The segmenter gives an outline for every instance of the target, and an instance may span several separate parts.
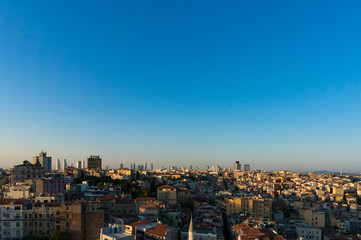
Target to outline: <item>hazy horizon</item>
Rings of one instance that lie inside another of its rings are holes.
[[[115,168],[122,162],[128,167],[133,163],[153,162],[156,167],[173,165],[206,167],[218,164],[223,167],[232,167],[234,162],[249,163],[252,169],[306,171],[321,170],[351,172],[361,172],[359,165],[361,158],[361,33],[359,27],[361,20],[359,1],[338,2],[282,1],[277,3],[266,1],[248,2],[184,1],[180,2],[158,1],[138,1],[134,2],[102,1],[51,2],[3,1],[0,5],[0,167],[12,167],[44,150],[53,158],[53,167],[57,158],[67,158],[71,164],[93,155],[101,155],[104,167]]]

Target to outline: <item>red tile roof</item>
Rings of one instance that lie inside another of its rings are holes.
[[[10,205],[12,203],[18,205],[22,205],[24,204],[29,200],[25,199],[0,199],[0,205]]]
[[[151,221],[143,220],[139,220],[128,224],[126,224],[133,227],[136,226],[143,225],[147,224],[152,223]]]
[[[122,198],[120,199],[116,199],[116,203],[119,204],[135,204],[135,201],[137,200],[133,199]]]
[[[154,236],[162,237],[165,237],[170,230],[166,229],[167,225],[161,224],[158,225],[151,230],[146,233]]]
[[[163,185],[159,187],[158,186],[158,190],[169,189],[175,190],[176,188],[172,186],[168,185]]]

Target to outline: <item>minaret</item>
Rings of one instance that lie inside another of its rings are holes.
[[[194,240],[194,228],[192,218],[192,214],[191,217],[189,228],[188,235],[189,233],[188,240]]]

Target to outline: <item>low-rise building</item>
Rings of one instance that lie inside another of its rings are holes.
[[[300,239],[317,240],[321,240],[322,238],[322,231],[320,228],[309,226],[298,226],[297,228],[296,226],[297,237]]]
[[[165,203],[172,204],[177,204],[177,188],[174,187],[169,185],[164,185],[157,188],[157,200]]]
[[[135,238],[135,236],[133,235],[122,231],[119,225],[115,224],[113,225],[109,224],[109,226],[101,229],[100,234],[100,239],[98,240],[134,240]]]

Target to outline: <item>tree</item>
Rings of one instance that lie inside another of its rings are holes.
[[[61,232],[60,230],[56,230],[54,231],[53,231],[49,239],[50,240],[71,240],[72,238],[69,232]]]
[[[141,176],[139,172],[137,170],[136,175],[136,180],[139,180]]]
[[[142,187],[141,192],[142,190],[142,195],[140,196],[144,197],[148,197],[150,194],[149,195],[150,189],[147,187]]]
[[[21,239],[23,240],[48,240],[48,238],[43,235],[41,235],[37,237],[35,236],[26,236]]]

